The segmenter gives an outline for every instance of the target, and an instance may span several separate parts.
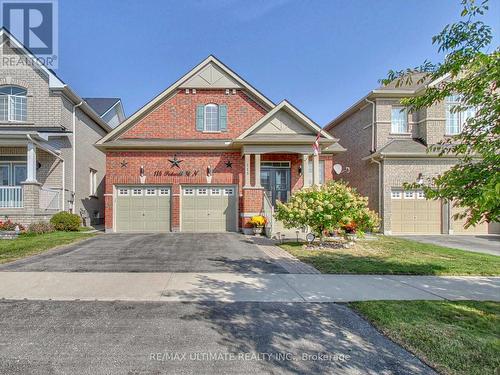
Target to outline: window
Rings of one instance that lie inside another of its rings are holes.
[[[146,196],[155,196],[156,194],[156,189],[154,188],[146,188],[145,190]]]
[[[402,191],[400,190],[392,190],[391,193],[391,198],[394,199],[401,199],[402,195]]]
[[[184,188],[183,191],[184,195],[194,195],[194,189],[192,188]]]
[[[214,196],[214,195],[217,196],[221,195],[221,189],[219,188],[211,188],[210,193],[210,194]]]
[[[227,196],[233,196],[234,194],[234,188],[224,188],[224,195]]]
[[[129,189],[125,188],[119,188],[118,191],[118,195],[121,196],[128,196],[129,194]]]
[[[140,188],[133,188],[132,191],[132,196],[142,196],[143,194],[143,190]]]
[[[324,185],[325,181],[325,161],[323,160],[319,160],[319,183]],[[310,186],[313,184],[313,165],[312,161],[308,161],[308,182]]]
[[[202,196],[208,195],[208,190],[205,188],[198,188],[197,191],[197,195]]]
[[[208,104],[206,105],[205,106],[204,127],[204,131],[213,132],[215,132],[220,131],[219,122],[219,109],[217,105],[215,104]]]
[[[414,199],[415,195],[414,191],[405,191],[404,194],[404,199]]]
[[[0,88],[0,121],[18,122],[22,122],[27,120],[27,93],[26,89],[21,88],[13,86],[4,86]]]
[[[280,161],[274,162],[264,161],[266,162],[261,162],[261,167],[283,168],[290,168],[290,162],[288,161]]]
[[[418,190],[416,191],[417,199],[425,199],[425,195],[423,190]]]
[[[89,183],[90,191],[89,195],[91,196],[95,196],[97,193],[97,171],[93,169],[90,169],[90,173],[89,178],[90,179]]]
[[[168,188],[160,188],[159,191],[159,195],[162,196],[166,196],[170,195],[170,189]]]
[[[408,114],[405,108],[400,106],[393,106],[391,113],[391,133],[398,134],[408,133]]]
[[[446,98],[446,135],[455,135],[461,133],[464,126],[469,118],[475,117],[476,113],[475,108],[468,108],[463,111],[457,111],[458,106],[462,105],[459,95],[453,95]]]
[[[21,185],[21,183],[25,181],[27,177],[27,163],[11,162],[2,162],[0,165],[0,186],[17,186]]]

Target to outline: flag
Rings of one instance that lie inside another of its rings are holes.
[[[319,138],[320,138],[321,134],[322,133],[318,132],[317,136],[313,144],[313,151],[316,156],[320,154]]]

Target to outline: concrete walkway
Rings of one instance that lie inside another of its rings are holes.
[[[500,277],[449,277],[415,276],[326,275],[304,274],[259,274],[209,273],[101,273],[27,272],[0,272],[0,298],[9,299],[49,300],[156,301],[206,301],[251,302],[341,302],[371,300],[489,300],[500,301]]]

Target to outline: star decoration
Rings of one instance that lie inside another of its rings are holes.
[[[228,160],[225,164],[227,168],[232,168],[232,162]]]
[[[127,167],[128,163],[128,162],[124,160],[120,162],[122,168]]]
[[[169,159],[169,161],[171,164],[171,168],[175,167],[180,168],[180,163],[184,160],[179,160],[175,154],[173,159]]]

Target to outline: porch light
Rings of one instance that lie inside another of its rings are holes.
[[[298,172],[299,176],[302,176],[302,166],[299,166],[298,168]]]
[[[212,175],[212,169],[210,165],[207,167],[207,177],[211,177]]]
[[[145,173],[144,166],[141,166],[140,169],[140,177],[144,177]]]

